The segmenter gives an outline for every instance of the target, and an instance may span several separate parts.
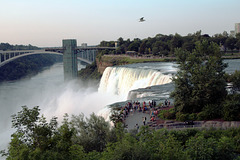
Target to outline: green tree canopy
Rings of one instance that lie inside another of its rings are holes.
[[[227,65],[223,63],[218,45],[212,42],[209,43],[205,40],[196,43],[196,46],[192,53],[179,49],[176,50],[176,54],[177,62],[179,70],[173,80],[175,88],[171,95],[174,98],[176,110],[186,113],[199,112],[207,105],[212,104],[219,104],[226,95],[225,85],[225,81],[223,77],[225,69]]]

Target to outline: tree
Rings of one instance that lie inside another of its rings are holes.
[[[123,38],[122,37],[118,38],[119,47],[120,46],[124,43],[124,42]]]
[[[139,51],[142,55],[143,54],[145,53],[146,45],[146,41],[143,41],[140,46]]]
[[[194,50],[195,44],[191,41],[186,41],[188,42],[184,42],[182,48],[190,52],[192,52],[193,48]]]
[[[227,48],[229,48],[232,52],[235,47],[236,42],[237,42],[236,38],[232,37],[229,37],[227,38],[225,43]]]
[[[220,34],[216,34],[212,37],[212,41],[216,43],[221,46],[222,45],[224,45],[227,38],[228,37],[223,36],[225,35]]]
[[[71,122],[72,128],[76,129],[75,130],[75,133],[73,138],[73,142],[79,144],[83,146],[85,151],[88,152],[95,150],[98,151],[103,151],[107,142],[107,137],[110,131],[110,127],[108,122],[105,121],[103,117],[100,117],[96,116],[94,113],[90,115],[90,118],[86,118],[86,121],[83,114],[76,116],[73,115],[72,118]]]
[[[190,157],[191,159],[200,160],[213,159],[216,154],[216,152],[215,154],[217,146],[216,144],[216,140],[212,138],[207,139],[202,136],[198,136],[200,137],[193,137],[188,140],[186,145],[187,147],[186,152]]]
[[[171,135],[170,135],[164,139],[163,140],[159,142],[159,145],[157,149],[157,153],[155,153],[159,156],[156,156],[160,159],[169,160],[184,160],[188,159],[187,155],[183,153],[183,147],[180,143],[180,142],[176,140],[176,138]]]
[[[153,47],[152,50],[153,55],[158,55],[159,51],[158,47]]]
[[[240,120],[240,95],[238,94],[234,94],[232,95],[228,95],[226,98],[226,99],[223,104],[223,116],[224,120],[235,121],[236,121]]]
[[[44,116],[40,116],[40,111],[39,107],[34,107],[30,109],[25,106],[23,106],[21,111],[11,117],[13,118],[12,122],[12,126],[16,129],[16,132],[12,134],[12,138],[7,153],[3,153],[6,157],[7,155],[7,159],[24,159],[28,160],[29,159],[33,160],[44,159],[60,159],[58,160],[70,159],[72,156],[72,159],[77,156],[85,156],[83,149],[83,147],[77,144],[73,144],[72,139],[74,133],[74,129],[70,127],[70,123],[68,122],[68,118],[67,114],[64,118],[63,124],[58,128],[57,125],[57,117],[53,117],[48,124]]]
[[[48,123],[46,122],[46,118],[42,116],[40,117],[40,113],[39,112],[40,110],[38,106],[31,109],[29,109],[25,106],[23,106],[21,111],[16,114],[12,116],[12,127],[16,129],[16,133],[12,134],[12,138],[8,151],[8,159],[32,159],[29,157],[40,157],[36,155],[38,155],[42,153],[46,153],[47,150],[49,150],[53,143],[52,139],[54,134],[56,134],[57,130],[57,124],[56,117],[55,117]]]
[[[223,77],[224,73],[224,69],[226,68],[226,64],[223,63],[218,45],[212,42],[209,44],[205,39],[201,42],[197,42],[195,49],[192,53],[178,49],[176,50],[176,54],[177,62],[179,70],[176,75],[173,79],[174,85],[175,83],[175,88],[171,95],[174,98],[176,110],[185,113],[199,112],[208,104],[220,104],[226,95],[225,85],[225,81]]]
[[[235,45],[236,47],[239,51],[240,53],[240,39],[238,40],[237,41]]]
[[[175,37],[174,35],[170,42],[171,49],[172,53],[176,48],[178,48],[182,47],[183,42],[182,37],[178,34],[176,32]]]
[[[128,47],[128,51],[134,51],[138,52],[139,46],[140,48],[140,43],[138,39],[134,40]]]
[[[120,140],[115,143],[110,143],[107,147],[105,151],[104,150],[102,159],[121,160],[141,160],[150,159],[151,155],[149,151],[148,150],[148,146],[146,146],[142,143],[140,142],[134,137],[128,133],[127,132],[123,139]]]

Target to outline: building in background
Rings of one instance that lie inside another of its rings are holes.
[[[240,33],[240,23],[235,23],[235,35],[238,33]]]

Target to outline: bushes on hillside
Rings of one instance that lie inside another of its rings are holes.
[[[40,110],[38,106],[31,109],[23,106],[22,110],[13,116],[13,126],[17,131],[12,134],[12,138],[7,152],[1,150],[1,154],[8,157],[5,159],[29,159],[33,160],[44,159],[87,159],[98,159],[103,160],[108,159],[115,160],[140,160],[151,159],[149,160],[160,159],[169,160],[174,159],[178,160],[193,159],[214,159],[218,160],[222,159],[227,160],[240,158],[240,128],[234,128],[225,130],[217,129],[199,130],[195,129],[175,130],[169,131],[164,129],[158,130],[150,130],[148,126],[141,127],[138,133],[127,133],[124,129],[121,124],[117,124],[115,128],[110,128],[109,124],[104,119],[93,114],[88,118],[85,119],[83,115],[75,116],[70,119],[68,115],[65,115],[63,122],[58,128],[57,117],[52,118],[48,124],[44,116],[40,116]]]

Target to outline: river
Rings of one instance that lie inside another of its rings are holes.
[[[63,73],[63,63],[57,63],[51,67],[44,70],[38,74],[28,79],[25,79],[9,82],[0,83],[0,106],[1,110],[0,115],[0,150],[5,149],[11,137],[9,136],[15,131],[11,127],[11,115],[15,114],[21,110],[21,106],[27,106],[31,108],[35,106],[40,106],[41,111],[40,112],[49,119],[53,117],[53,116],[57,116],[60,122],[65,113],[72,114],[77,114],[84,113],[85,116],[89,116],[93,112],[97,113],[101,109],[105,106],[114,102],[124,100],[120,97],[115,95],[105,94],[98,93],[97,88],[93,86],[91,82],[86,86],[86,84],[83,85],[81,81],[72,81],[65,83]],[[80,65],[80,69],[85,66]]]
[[[71,81],[64,84],[63,71],[63,63],[58,63],[49,68],[47,68],[40,73],[28,79],[24,79],[10,82],[5,82],[0,84],[0,106],[1,110],[0,115],[0,150],[5,149],[10,141],[10,136],[14,131],[11,127],[11,116],[21,110],[21,106],[25,105],[29,107],[40,106],[41,112],[43,114],[49,119],[54,116],[58,116],[60,121],[65,113],[72,114],[77,114],[84,113],[85,116],[89,116],[93,112],[98,113],[99,111],[103,114],[109,111],[105,106],[118,102],[123,102],[129,99],[134,99],[142,101],[153,100],[151,99],[162,100],[168,97],[173,87],[171,83],[171,76],[177,71],[176,64],[171,62],[164,62],[160,63],[150,63],[126,65],[126,66],[110,68],[102,78],[99,89],[95,88],[90,82],[87,86],[80,81]],[[225,60],[230,66],[225,70],[228,72],[233,72],[240,67],[240,60]],[[79,65],[81,68],[85,66]],[[128,91],[133,90],[132,93]],[[153,85],[153,87],[148,87]]]

